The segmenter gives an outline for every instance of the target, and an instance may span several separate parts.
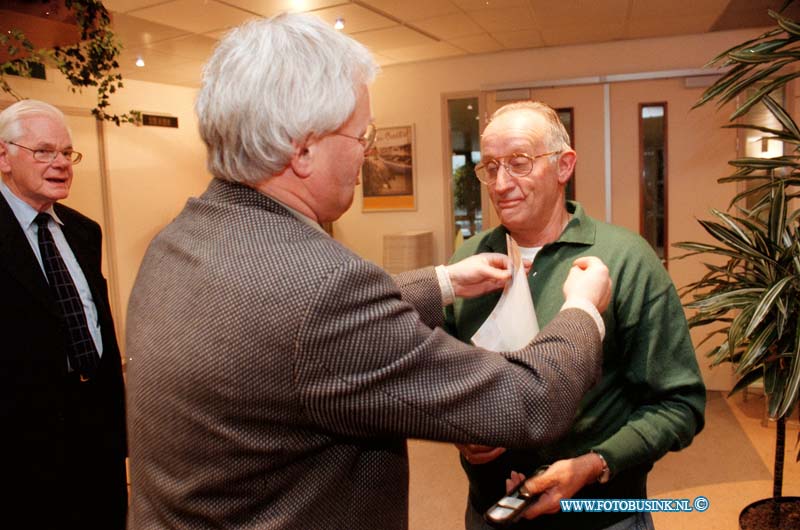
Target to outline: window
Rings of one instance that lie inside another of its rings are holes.
[[[641,173],[640,194],[640,233],[651,245],[662,262],[666,265],[668,240],[667,235],[667,155],[666,143],[667,133],[667,103],[654,103],[652,104],[639,104],[640,169]]]
[[[451,189],[453,209],[454,237],[454,248],[458,247],[461,241],[467,239],[482,230],[481,186],[474,173],[474,167],[480,160],[480,132],[479,105],[477,96],[447,100],[448,119],[451,156]]]

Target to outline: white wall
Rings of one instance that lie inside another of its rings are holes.
[[[193,106],[196,91],[188,88],[127,80],[123,89],[112,96],[112,112],[122,113],[131,109],[178,116],[179,128],[141,127],[125,124],[119,127],[107,122],[102,125],[102,134],[91,137],[84,132],[90,109],[95,105],[95,93],[89,89],[82,94],[72,94],[58,72],[48,71],[48,80],[9,79],[17,92],[28,98],[43,99],[64,109],[74,131],[75,149],[88,155],[75,169],[74,194],[67,203],[80,209],[101,223],[104,229],[104,268],[108,277],[112,304],[119,338],[124,336],[127,301],[144,252],[152,237],[180,211],[188,197],[200,194],[211,178],[205,168],[205,149],[199,136]],[[106,150],[106,192],[95,185],[95,197],[90,197],[83,188],[81,179],[96,181],[99,145],[92,146],[85,143],[97,139]],[[9,98],[5,95],[0,95],[0,102]],[[101,211],[95,206],[103,202]]]

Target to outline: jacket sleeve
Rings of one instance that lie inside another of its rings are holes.
[[[395,281],[400,289],[402,299],[413,307],[419,314],[426,326],[433,328],[442,326],[443,322],[441,289],[433,267],[424,268],[401,273],[394,276]]]
[[[561,312],[525,349],[500,355],[460,343],[439,328],[431,329],[403,297],[394,280],[373,264],[356,258],[337,267],[324,282],[301,325],[293,356],[298,395],[310,418],[324,428],[346,436],[400,436],[511,447],[530,447],[553,441],[570,426],[579,400],[599,377],[600,336],[590,315],[576,309]]]

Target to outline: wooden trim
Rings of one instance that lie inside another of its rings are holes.
[[[570,145],[577,153],[575,135],[575,114],[574,107],[570,106],[571,107],[563,107],[554,109],[557,113],[568,112],[570,116],[570,125],[567,129],[570,139]],[[577,196],[577,189],[576,168],[573,169],[573,174],[570,179],[572,185],[573,197],[566,197],[567,200],[576,200]]]
[[[441,94],[442,138],[443,169],[445,173],[443,180],[445,202],[444,215],[444,249],[445,253],[444,260],[448,261],[456,249],[454,248],[455,234],[455,218],[453,194],[453,188],[452,145],[451,141],[450,120],[448,101],[452,100],[473,98],[478,100],[478,112],[481,117],[479,132],[483,131],[484,121],[483,116],[484,100],[480,92],[468,91],[470,92],[458,92]],[[482,214],[485,223],[486,213],[482,203]]]

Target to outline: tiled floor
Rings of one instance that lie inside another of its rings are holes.
[[[746,402],[740,395],[729,398],[718,392],[710,392],[706,414],[707,426],[690,447],[679,453],[670,453],[657,463],[649,478],[649,497],[654,498],[686,498],[693,500],[702,494],[710,501],[706,512],[653,514],[657,530],[737,530],[739,512],[749,503],[772,495],[772,473],[775,445],[775,425],[763,425],[764,398],[750,393]],[[467,485],[459,464],[456,450],[452,445],[413,441],[409,445],[411,468],[410,530],[463,530],[463,514]],[[796,463],[798,429],[796,421],[787,428],[787,444],[783,494],[800,496],[800,463]]]

